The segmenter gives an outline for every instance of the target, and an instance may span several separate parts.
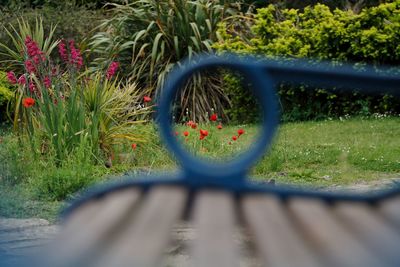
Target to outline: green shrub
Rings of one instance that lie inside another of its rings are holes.
[[[329,7],[333,10],[337,8],[341,9],[346,10],[360,11],[362,8],[367,7],[375,6],[385,2],[390,2],[393,0],[255,0],[251,1],[251,0],[246,2],[254,3],[258,7],[264,7],[270,4],[273,4],[280,8],[299,9],[303,9],[308,6],[313,6],[319,4],[323,4]]]
[[[242,53],[256,53],[271,57],[298,58],[312,58],[318,60],[331,60],[337,63],[342,62],[355,62],[358,67],[364,64],[385,65],[398,65],[400,60],[400,20],[398,14],[400,10],[400,0],[365,9],[359,14],[349,11],[336,10],[332,11],[326,6],[319,4],[313,7],[306,7],[303,12],[295,9],[280,9],[272,5],[258,10],[257,15],[246,18],[233,18],[222,25],[219,34],[220,41],[214,46],[220,51],[232,51]],[[398,113],[400,109],[400,102],[389,95],[372,97],[362,95],[359,93],[343,93],[339,91],[328,91],[321,89],[311,90],[305,86],[297,87],[281,85],[278,90],[284,114],[284,120],[315,119],[349,114],[366,115],[373,113]],[[248,93],[242,93],[242,97],[247,97]],[[254,24],[249,24],[252,18],[254,18]],[[240,21],[239,32],[236,26]],[[238,106],[233,103],[233,107]]]
[[[224,87],[224,91],[230,100],[231,106],[226,108],[226,113],[231,123],[243,123],[248,124],[255,123],[260,121],[260,106],[255,97],[247,91],[244,91],[242,84],[243,80],[239,75],[235,75],[231,73],[227,73],[223,78],[225,82]]]
[[[11,86],[8,82],[7,80],[6,73],[1,71],[0,72],[0,121],[4,120],[6,118],[7,108],[7,104],[12,100],[13,96],[13,92]]]

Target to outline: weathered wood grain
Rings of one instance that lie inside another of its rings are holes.
[[[273,196],[267,196],[256,195],[252,196],[246,196],[242,201],[242,210],[246,221],[252,231],[256,244],[264,262],[264,266],[283,267],[295,266],[298,267],[305,267],[322,266],[318,259],[317,255],[312,251],[307,243],[298,232],[291,220],[287,214],[285,205],[281,203],[278,199]]]
[[[193,253],[194,266],[199,267],[232,267],[239,266],[239,252],[234,239],[236,222],[234,201],[232,197],[229,193],[216,191],[206,191],[198,193],[196,197],[193,216],[195,228],[198,230],[198,238],[194,241],[193,248]]]

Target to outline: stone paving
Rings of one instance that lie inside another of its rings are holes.
[[[55,225],[51,225],[48,221],[41,219],[19,219],[1,218],[0,216],[0,266],[2,266],[6,263],[11,264],[14,260],[32,253],[50,241],[55,234],[58,233],[59,226]]]

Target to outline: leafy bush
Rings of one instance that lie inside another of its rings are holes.
[[[282,0],[268,0],[260,1],[257,0],[253,1],[248,1],[255,3],[259,7],[264,7],[270,5],[268,4],[273,4],[280,8],[297,9],[303,9],[308,6],[313,6],[319,4],[323,4],[331,8],[332,10],[337,8],[345,10],[352,10],[358,13],[362,8],[367,7],[375,6],[385,2],[389,2],[392,0]]]
[[[255,53],[262,54],[268,57],[303,58],[313,58],[317,60],[332,60],[337,63],[342,62],[356,62],[359,67],[366,63],[377,65],[398,65],[400,58],[400,21],[398,15],[400,11],[400,0],[363,10],[359,15],[350,11],[330,10],[327,6],[319,5],[312,7],[306,7],[303,12],[293,9],[285,9],[281,10],[272,5],[258,10],[254,18],[254,24],[248,24],[253,17],[244,18],[232,18],[232,22],[222,24],[219,32],[220,42],[214,46],[221,51],[233,51],[241,53]],[[363,96],[356,92],[345,94],[339,91],[329,92],[322,89],[311,90],[304,87],[294,87],[282,85],[279,89],[279,93],[284,113],[284,118],[290,120],[322,118],[328,116],[339,116],[349,114],[356,114],[367,115],[373,113],[387,113],[400,111],[400,105],[399,101],[390,96],[373,97]],[[236,26],[240,21],[240,33]],[[235,108],[237,103],[232,103]]]
[[[11,100],[13,97],[13,93],[11,87],[11,86],[7,80],[5,72],[0,71],[0,121],[6,118],[7,109],[7,105]]]
[[[117,57],[126,71],[125,75],[138,82],[143,95],[158,95],[163,84],[166,75],[177,62],[186,57],[190,57],[196,53],[212,50],[211,45],[216,39],[217,24],[226,17],[238,12],[238,4],[229,4],[234,1],[204,0],[197,1],[179,0],[172,1],[168,0],[157,1],[146,0],[142,1],[134,1],[129,4],[121,5],[113,4],[113,16],[101,25],[102,32],[96,34],[93,39],[91,45],[95,53],[100,55],[95,63],[97,69],[108,65],[111,58]],[[228,100],[218,84],[218,76],[211,72],[207,76],[197,75],[187,84],[178,97],[179,111],[177,117],[182,118],[187,110],[191,119],[206,120],[213,107],[220,115]]]

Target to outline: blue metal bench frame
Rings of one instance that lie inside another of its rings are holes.
[[[325,63],[296,60],[279,61],[275,60],[266,60],[259,57],[243,56],[228,54],[218,56],[207,54],[203,54],[183,62],[171,72],[158,103],[158,120],[160,133],[167,147],[175,156],[182,169],[177,173],[173,174],[148,177],[127,177],[126,181],[101,186],[90,190],[63,212],[65,218],[74,210],[90,199],[101,197],[109,192],[128,187],[139,187],[146,190],[156,185],[181,185],[193,192],[203,188],[216,188],[229,191],[239,196],[244,193],[262,193],[273,194],[283,199],[294,197],[317,198],[326,202],[345,201],[366,202],[372,204],[394,196],[400,195],[400,188],[394,188],[378,192],[366,194],[336,193],[277,186],[263,185],[251,182],[247,175],[250,169],[265,153],[271,145],[276,130],[279,122],[279,108],[275,88],[276,84],[283,82],[299,84],[304,83],[309,85],[340,88],[344,90],[353,91],[355,88],[366,94],[375,94],[386,93],[400,97],[400,77],[383,72],[378,72],[371,67],[364,67],[362,71],[357,71],[351,66],[335,66],[330,63]],[[261,104],[263,119],[260,138],[252,148],[232,161],[222,164],[215,164],[208,161],[198,159],[186,152],[173,135],[173,130],[171,124],[171,105],[178,91],[191,75],[199,71],[221,67],[240,72],[246,80],[255,85],[250,88]]]

